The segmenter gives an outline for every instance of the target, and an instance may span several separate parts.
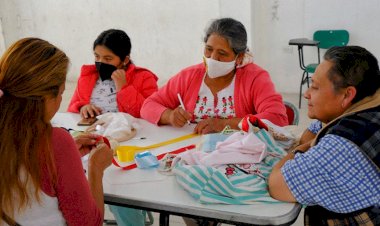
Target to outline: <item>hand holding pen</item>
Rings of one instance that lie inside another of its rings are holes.
[[[162,114],[160,119],[159,124],[163,125],[167,125],[167,124],[171,125],[175,127],[182,127],[187,124],[190,124],[190,120],[192,116],[192,114],[186,111],[181,96],[177,93],[177,97],[179,101],[180,105],[177,107],[173,109],[167,108]]]
[[[177,93],[177,96],[180,103],[181,108],[185,111],[186,111],[184,104],[181,97],[179,93]],[[187,118],[187,122],[189,126],[190,124],[190,122]]]

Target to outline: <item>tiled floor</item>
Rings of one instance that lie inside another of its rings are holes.
[[[71,82],[67,82],[66,85],[66,89],[63,98],[61,106],[59,110],[61,112],[66,112],[67,107],[69,103],[71,97],[74,91],[76,84],[76,83]],[[307,116],[307,111],[306,102],[304,99],[302,103],[303,108],[301,108],[299,112],[300,116],[299,125],[300,128],[306,128],[310,121]],[[284,99],[284,100],[288,101],[292,103],[296,106],[298,106],[298,94],[282,94]],[[181,217],[174,216],[170,216],[170,225],[173,226],[185,226],[184,222]],[[302,210],[297,220],[293,225],[295,226],[299,226],[303,225],[303,212]],[[113,215],[109,212],[108,208],[106,208],[105,218],[108,219],[113,219]],[[153,213],[155,220],[153,226],[157,226],[159,225],[158,218],[159,215],[157,213]],[[222,224],[223,226],[227,226],[229,224]],[[300,134],[295,134],[298,135]]]

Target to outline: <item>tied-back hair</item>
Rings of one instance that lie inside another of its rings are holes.
[[[247,33],[244,25],[240,22],[234,19],[230,18],[223,18],[219,19],[214,19],[212,22],[206,30],[204,40],[205,44],[208,39],[212,34],[216,34],[226,39],[231,47],[235,54],[243,53],[248,50],[247,45]]]
[[[350,86],[354,86],[356,89],[356,95],[352,101],[352,103],[356,103],[366,97],[374,94],[380,87],[380,74],[378,62],[375,56],[363,47],[355,46],[345,46],[341,47],[331,47],[325,54],[324,59],[334,63],[328,74],[330,81],[332,81],[335,91]]]
[[[125,58],[130,55],[131,49],[131,41],[129,37],[124,31],[115,29],[110,29],[102,32],[97,38],[94,42],[93,46],[93,50],[95,50],[95,47],[99,45],[107,47],[110,50],[117,56],[119,57],[122,62],[124,62]]]
[[[51,142],[51,136],[52,128],[50,122],[45,121],[45,97],[58,97],[60,87],[64,84],[69,64],[69,60],[65,53],[46,41],[36,38],[25,38],[16,42],[7,49],[0,60],[0,88],[4,93],[0,100],[0,124],[2,128],[0,132],[0,174],[2,178],[0,182],[0,216],[6,214],[12,218],[15,210],[22,210],[35,198],[40,201],[39,193],[41,189],[42,178],[48,177],[55,187],[57,178]],[[27,189],[31,184],[35,189],[31,191]]]

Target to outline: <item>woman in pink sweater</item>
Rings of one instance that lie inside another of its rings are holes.
[[[286,111],[281,95],[276,92],[268,73],[252,62],[252,58],[248,51],[247,44],[247,33],[242,23],[230,18],[224,18],[214,20],[206,32],[203,63],[186,68],[170,79],[168,83],[151,96],[146,99],[141,110],[141,117],[153,123],[162,125],[168,124],[178,127],[182,127],[189,121],[196,123],[195,132],[204,133],[219,132],[227,126],[236,129],[241,119],[250,113],[261,119],[266,119],[280,126],[288,125]],[[182,98],[185,110],[180,105],[178,95]]]

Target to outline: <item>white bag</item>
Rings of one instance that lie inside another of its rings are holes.
[[[95,132],[95,133],[106,137],[110,139],[115,140],[118,142],[123,142],[128,140],[132,138],[136,135],[136,128],[137,126],[136,119],[132,116],[126,113],[120,112],[115,113],[107,113],[97,116],[98,121],[91,126],[85,131],[90,132]]]

